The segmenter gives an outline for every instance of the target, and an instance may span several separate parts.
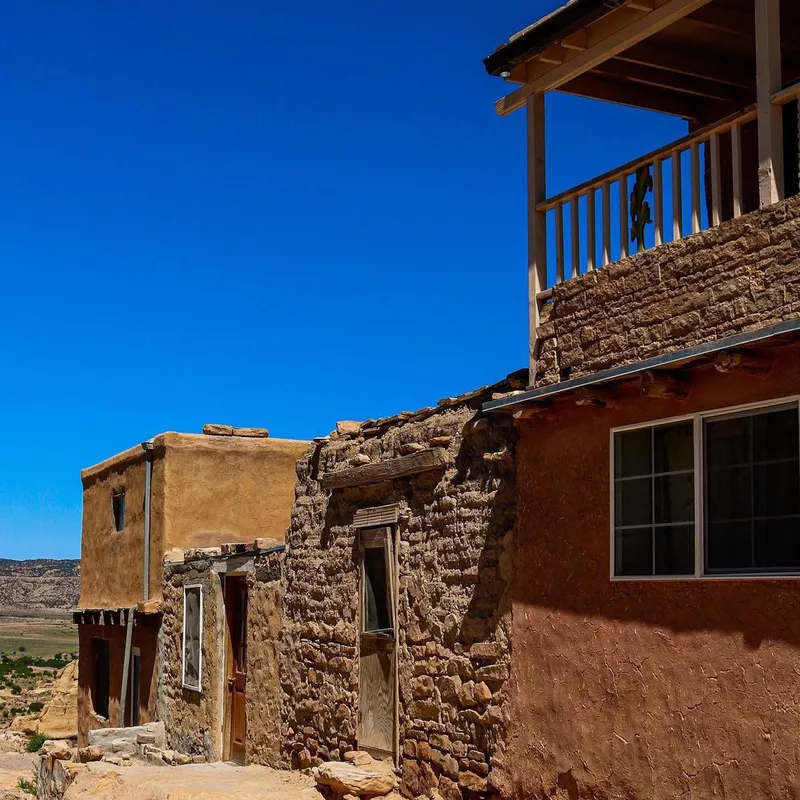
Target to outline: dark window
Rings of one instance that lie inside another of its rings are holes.
[[[141,669],[141,657],[139,652],[132,652],[129,669],[130,679],[130,685],[128,691],[129,695],[128,726],[138,726],[140,721],[140,691]]]
[[[365,547],[364,553],[365,608],[364,619],[364,632],[392,629],[388,590],[388,579],[386,567],[386,548],[381,547]]]
[[[124,491],[115,493],[112,498],[112,503],[114,522],[115,531],[123,531],[125,524],[125,495]]]
[[[98,715],[105,718],[109,718],[109,689],[110,667],[109,642],[103,639],[92,639],[92,649],[94,676],[93,693],[92,698],[94,711]]]
[[[797,406],[761,410],[746,414],[706,420],[704,424],[705,474],[706,569],[709,574],[791,572],[800,571],[800,435]]]
[[[692,575],[695,571],[695,522],[693,422],[680,423],[616,433],[614,439],[614,574],[619,577]]]

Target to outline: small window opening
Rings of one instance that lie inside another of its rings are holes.
[[[92,700],[95,713],[100,717],[109,718],[109,689],[110,667],[109,642],[103,639],[92,639],[92,647],[94,676]]]
[[[140,725],[140,690],[141,668],[141,657],[139,648],[134,648],[131,654],[131,659],[129,669],[130,681],[130,685],[128,689],[129,704],[128,717],[128,725],[133,727]]]
[[[125,494],[123,490],[114,494],[112,500],[113,513],[115,530],[118,532],[123,530],[125,526]]]
[[[203,612],[202,597],[202,588],[198,586],[186,586],[184,590],[184,620],[183,643],[183,687],[197,691],[201,691],[202,683],[202,616]]]
[[[392,628],[389,600],[389,591],[386,564],[386,549],[382,547],[368,547],[364,551],[365,606],[364,627],[364,632],[386,630]]]

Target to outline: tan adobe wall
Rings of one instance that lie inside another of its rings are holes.
[[[144,516],[145,460],[144,451],[139,445],[82,472],[83,496],[81,560],[81,588],[79,604],[81,608],[128,608],[143,599]],[[163,486],[164,464],[160,454],[158,450],[154,454],[151,517],[151,550],[156,554],[163,552],[161,537],[163,514]],[[125,490],[125,528],[119,532],[114,529],[112,498],[115,492]],[[151,560],[150,582],[153,596],[159,596],[161,557],[157,556]]]
[[[761,328],[800,316],[800,196],[673,243],[667,244],[555,286],[552,303],[543,310],[543,322],[538,331],[542,350],[536,366],[536,387],[638,361],[732,335]]]
[[[251,542],[258,538],[272,538],[283,543],[289,523],[296,479],[295,464],[306,452],[309,443],[301,441],[166,433],[158,439],[164,443],[166,458],[166,508],[163,549],[216,546],[228,542]]]
[[[357,745],[359,681],[359,560],[358,531],[351,526],[356,510],[395,503],[399,504],[398,584],[399,761],[404,794],[414,798],[436,787],[446,800],[460,799],[464,790],[484,791],[491,782],[491,769],[501,757],[505,728],[504,702],[509,653],[504,609],[509,566],[507,548],[515,517],[514,428],[509,417],[481,418],[476,404],[432,409],[383,426],[379,420],[365,423],[360,433],[324,442],[298,464],[298,483],[285,563],[283,674],[285,725],[283,739],[295,768],[338,758]],[[325,491],[319,477],[368,461],[374,465],[428,447],[442,448],[451,463],[445,468],[375,484]]]
[[[682,402],[639,397],[635,386],[619,391],[619,406],[613,409],[578,408],[572,397],[556,402],[556,421],[522,421],[518,451],[519,511],[514,550],[512,665],[509,706],[511,729],[501,783],[507,797],[654,798],[727,798],[731,800],[794,796],[800,767],[797,733],[800,722],[800,685],[796,677],[800,654],[800,580],[745,579],[611,582],[610,577],[610,428],[800,394],[800,347],[776,349],[773,375],[764,379],[717,373],[711,366],[695,372],[689,398]]]

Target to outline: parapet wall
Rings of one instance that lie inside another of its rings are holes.
[[[693,236],[661,246],[555,286],[552,302],[545,307],[538,335],[541,346],[534,383],[537,387],[632,363],[740,333],[764,328],[800,315],[800,196],[749,214]]]

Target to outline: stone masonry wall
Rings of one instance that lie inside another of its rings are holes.
[[[535,386],[541,386],[638,361],[795,318],[800,314],[800,196],[673,243],[667,244],[555,286],[552,303],[545,307],[538,332],[541,349],[536,368]]]
[[[507,719],[504,707],[510,657],[505,609],[510,567],[510,540],[516,512],[515,457],[516,432],[510,417],[485,418],[476,410],[492,393],[488,389],[465,398],[441,401],[439,408],[362,424],[358,431],[321,440],[298,465],[297,495],[288,538],[285,576],[283,658],[284,721],[282,737],[294,767],[338,759],[358,745],[358,532],[350,525],[357,509],[399,503],[399,566],[398,643],[400,758],[403,792],[412,798],[437,788],[445,800],[461,799],[463,792],[491,790],[491,770],[502,758]],[[445,449],[451,461],[446,468],[375,484],[325,492],[321,487],[320,475],[362,464],[386,461],[430,446]]]

